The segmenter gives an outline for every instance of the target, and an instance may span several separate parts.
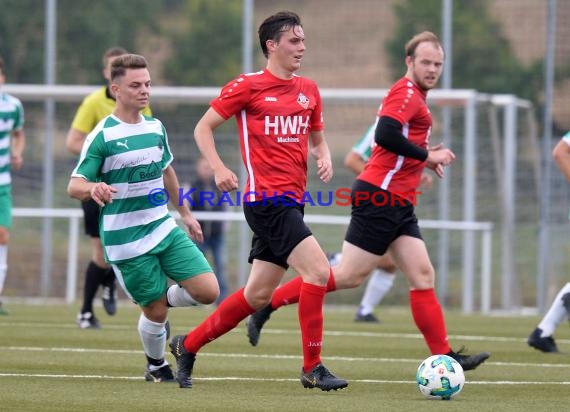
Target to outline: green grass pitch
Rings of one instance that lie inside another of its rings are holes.
[[[99,330],[80,330],[74,322],[77,307],[63,305],[7,304],[12,314],[0,317],[0,411],[166,411],[387,411],[560,411],[570,405],[570,328],[567,323],[560,325],[555,336],[562,354],[543,354],[527,346],[526,338],[539,320],[538,316],[468,316],[455,312],[446,312],[450,341],[454,350],[464,345],[472,352],[486,350],[492,352],[492,357],[476,370],[466,372],[466,384],[461,394],[451,401],[426,400],[417,390],[414,380],[417,366],[429,353],[411,318],[408,308],[381,306],[377,313],[382,320],[380,324],[353,323],[354,308],[327,306],[325,310],[325,330],[323,361],[333,372],[349,381],[349,388],[335,393],[304,389],[299,382],[301,360],[296,305],[275,312],[263,333],[258,347],[250,347],[246,337],[244,324],[207,346],[199,353],[194,370],[194,386],[191,390],[179,389],[177,384],[146,383],[143,378],[145,361],[137,331],[138,308],[123,301],[115,317],[107,317],[101,308],[96,308],[103,327]],[[172,309],[170,315],[173,335],[185,333],[208,315],[212,307]],[[172,355],[168,352],[167,361],[174,363]]]

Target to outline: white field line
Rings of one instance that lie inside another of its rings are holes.
[[[344,331],[324,330],[324,336],[345,337],[376,338],[403,339],[418,339],[423,340],[423,335],[416,333],[365,332],[353,331]],[[465,341],[475,341],[498,342],[526,343],[527,337],[511,337],[489,336],[467,335],[449,335],[449,339]],[[16,322],[0,322],[0,328],[5,327],[13,328],[16,327],[34,328],[73,329],[77,329],[77,324],[50,324],[30,322],[26,323]],[[300,331],[292,329],[280,329],[264,328],[262,333],[270,335],[299,335]],[[105,329],[116,330],[129,330],[134,327],[131,325],[105,325]],[[246,332],[241,326],[229,332],[243,334],[245,340]],[[558,344],[570,344],[570,339],[555,339]]]
[[[4,377],[19,378],[36,378],[59,379],[88,379],[111,380],[143,380],[145,377],[123,376],[95,375],[54,374],[32,374],[10,373],[0,373],[0,378]],[[256,378],[246,377],[227,376],[223,377],[193,377],[192,379],[198,381],[242,381],[285,382],[293,382],[297,383],[300,380],[289,378]],[[570,381],[554,382],[513,381],[478,381],[470,380],[468,384],[483,385],[554,385],[558,386],[563,385],[570,385]],[[350,383],[392,384],[404,384],[408,385],[415,384],[415,381],[387,380],[359,379],[351,379]]]
[[[135,355],[140,356],[144,352],[141,350],[132,350],[110,349],[90,348],[46,347],[0,346],[0,352],[6,351],[25,352],[55,352],[78,353],[98,353],[128,355]],[[302,357],[298,355],[258,354],[200,352],[199,357],[229,358],[270,359],[300,360]],[[369,362],[388,363],[418,363],[418,359],[406,358],[359,357],[333,356],[326,356],[325,359],[329,360],[349,362]],[[510,362],[498,362],[486,361],[485,365],[528,367],[553,368],[570,368],[570,363],[566,364],[560,363],[532,363]]]

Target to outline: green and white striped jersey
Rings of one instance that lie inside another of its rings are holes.
[[[153,192],[164,190],[163,170],[169,166],[173,159],[168,143],[167,133],[162,123],[156,118],[141,116],[141,121],[136,124],[126,124],[112,114],[102,120],[87,137],[76,167],[72,173],[72,177],[82,177],[91,182],[102,181],[116,188],[118,192],[113,194],[113,202],[105,205],[101,210],[100,221],[100,235],[107,259],[111,264],[136,257],[146,253],[159,244],[177,225],[170,215],[166,204],[159,204],[151,201]]]
[[[11,185],[10,165],[11,151],[11,132],[22,129],[24,124],[24,114],[23,107],[19,99],[4,93],[0,93],[0,187]]]
[[[372,147],[376,144],[374,139],[375,135],[376,123],[373,123],[367,130],[360,138],[356,144],[352,147],[352,151],[358,154],[365,161],[363,162],[368,162],[371,155]]]

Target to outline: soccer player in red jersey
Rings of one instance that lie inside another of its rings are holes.
[[[422,334],[432,354],[446,354],[453,357],[467,370],[474,369],[491,355],[487,351],[470,356],[452,350],[449,344],[442,309],[434,291],[435,273],[422,238],[414,210],[414,196],[425,167],[432,169],[440,179],[444,174],[444,167],[450,165],[455,159],[454,153],[441,145],[433,147],[428,146],[432,120],[426,101],[427,92],[435,86],[442,72],[445,53],[437,36],[430,32],[422,32],[413,37],[405,46],[407,73],[392,86],[379,110],[375,136],[376,146],[367,165],[357,178],[352,188],[352,206],[351,219],[342,248],[342,260],[334,267],[327,286],[327,291],[357,287],[378,264],[382,256],[389,250],[397,266],[407,278],[410,288],[410,305],[415,323]],[[297,302],[299,294],[300,279],[296,278],[276,289],[270,304],[250,317],[248,324],[248,336],[253,346],[258,343],[260,331],[272,312],[281,306]]]
[[[215,148],[213,131],[231,117],[235,116],[239,130],[242,158],[248,172],[243,208],[247,222],[254,233],[249,260],[252,266],[246,286],[226,298],[208,318],[185,336],[180,335],[173,338],[169,345],[177,361],[177,377],[180,387],[189,388],[193,385],[191,376],[196,354],[201,347],[236,327],[241,320],[270,303],[272,295],[290,264],[300,275],[299,316],[303,348],[303,365],[300,382],[307,388],[319,388],[326,391],[344,388],[348,385],[346,381],[335,376],[322,364],[320,358],[323,330],[323,316],[322,309],[330,268],[325,254],[303,220],[304,211],[301,201],[306,188],[308,145],[316,162],[320,179],[327,184],[333,176],[333,170],[329,149],[324,137],[321,99],[317,85],[309,79],[296,75],[305,51],[305,37],[299,16],[291,12],[280,12],[267,18],[260,26],[258,32],[261,47],[267,59],[266,69],[254,73],[244,74],[226,84],[217,98],[211,101],[210,107],[196,125],[195,138],[200,151],[214,170],[216,184],[221,191],[232,191],[238,188],[238,180],[235,174],[224,165]]]

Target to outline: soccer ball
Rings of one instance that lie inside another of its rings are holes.
[[[465,382],[464,371],[460,364],[454,359],[445,355],[433,355],[424,360],[419,366],[416,375],[416,381],[418,388],[423,395],[431,399],[438,399],[449,400],[459,394],[463,388]]]

